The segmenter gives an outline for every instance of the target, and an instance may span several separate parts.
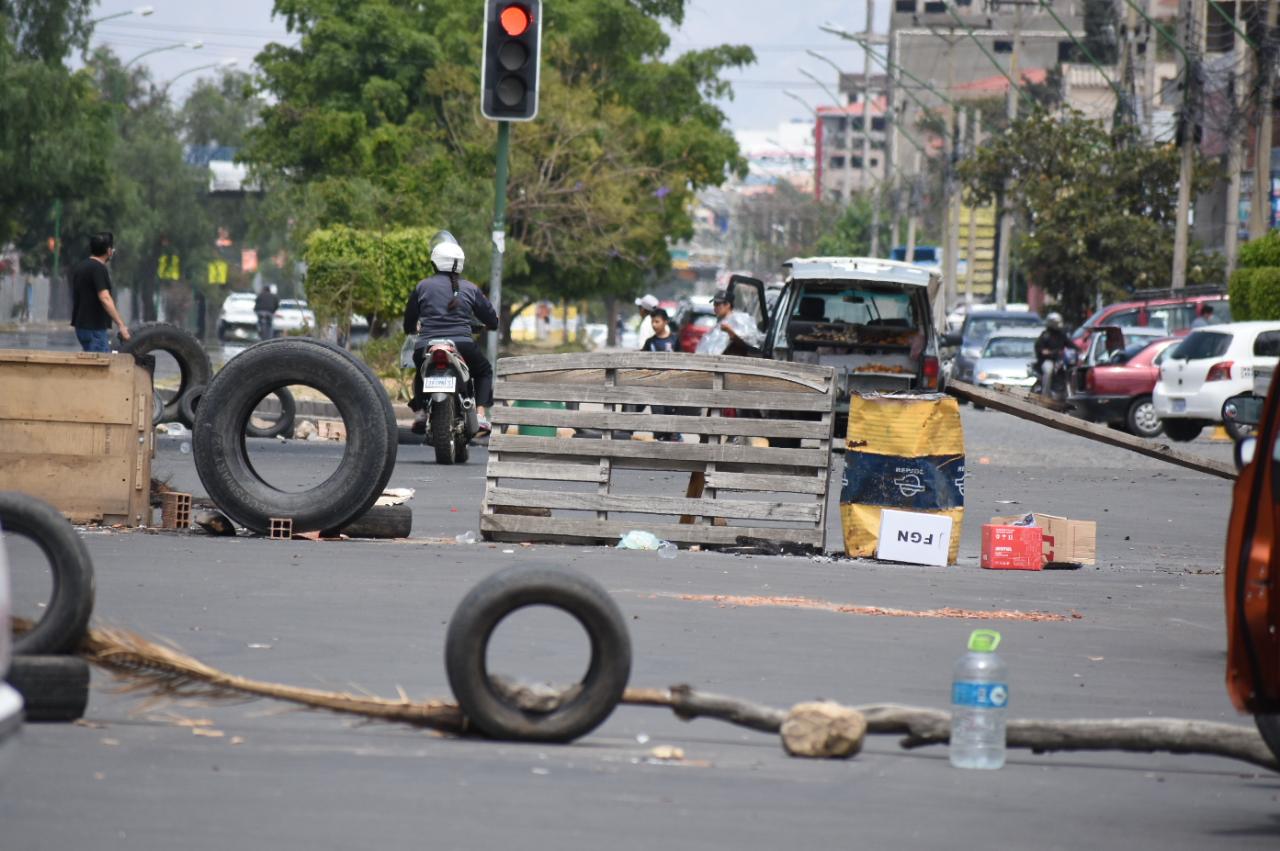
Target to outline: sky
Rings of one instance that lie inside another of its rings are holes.
[[[806,49],[817,50],[845,71],[861,71],[862,51],[857,45],[818,30],[827,20],[854,32],[864,28],[865,0],[690,0],[682,27],[671,31],[673,53],[725,43],[749,45],[756,50],[757,63],[727,76],[735,87],[735,98],[722,104],[733,130],[769,130],[790,119],[807,117],[808,108],[783,93],[790,90],[812,106],[833,102],[823,88],[800,73],[801,67],[819,78],[835,93],[837,72],[829,65],[805,53]],[[282,20],[273,18],[271,0],[149,0],[154,12],[149,16],[130,15],[99,23],[92,44],[109,44],[126,62],[149,50],[200,40],[205,44],[200,50],[183,46],[158,51],[141,59],[161,84],[173,80],[172,94],[180,100],[200,76],[216,74],[214,69],[184,73],[203,65],[235,59],[239,70],[250,70],[255,55],[269,41],[291,42]],[[103,0],[93,14],[96,19],[143,6],[135,0]],[[876,0],[877,31],[887,30],[890,0]]]

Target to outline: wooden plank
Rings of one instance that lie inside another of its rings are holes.
[[[1139,438],[1120,431],[1047,409],[1037,404],[1026,402],[1003,393],[984,389],[964,382],[950,381],[945,390],[952,395],[1065,432],[1136,452],[1140,454],[1200,472],[1228,479],[1235,479],[1237,474],[1232,465],[1199,456],[1174,448],[1167,443]]]
[[[79,454],[33,453],[0,452],[0,489],[21,491],[50,503],[64,513],[84,520],[101,518],[105,515],[130,516],[136,459],[131,454],[91,457]]]
[[[625,533],[635,528],[635,523],[611,521],[582,520],[490,514],[481,516],[481,531],[486,539],[512,541],[549,541],[579,543],[615,542]],[[647,526],[646,529],[658,537],[678,544],[731,546],[737,544],[739,537],[759,538],[821,548],[825,543],[824,529],[785,529],[773,527],[726,526],[665,524]]]
[[[127,425],[133,422],[132,407],[134,391],[133,371],[136,367],[131,357],[110,359],[105,370],[96,361],[53,363],[40,361],[0,362],[0,386],[5,389],[0,395],[0,419],[11,420],[92,423]]]
[[[787,378],[756,374],[699,372],[690,370],[666,369],[624,369],[614,370],[617,374],[616,386],[655,386],[696,389],[712,389],[712,375],[723,374],[725,381],[724,389],[772,392],[828,392],[829,386],[812,380],[797,381],[792,377]],[[602,386],[604,369],[581,369],[511,374],[504,379],[513,383],[589,385]]]
[[[652,473],[656,469],[663,473],[705,471],[706,461],[677,461],[663,459],[656,468],[654,459],[646,457],[632,458],[611,458],[612,469],[639,471]],[[819,474],[826,475],[824,469],[807,464],[800,465],[722,463],[717,467],[722,471],[806,478]],[[554,454],[506,451],[501,456],[500,461],[545,464],[561,464],[568,465],[578,463],[594,469],[598,464],[598,459],[591,456],[566,456]],[[575,442],[589,442],[583,438]]]
[[[786,394],[777,392],[683,389],[661,387],[645,388],[596,387],[559,384],[524,384],[499,380],[494,389],[494,398],[506,400],[584,402],[710,408],[735,408],[753,410],[821,412],[832,410],[835,400],[831,394],[799,393]]]
[[[830,439],[831,424],[815,420],[805,421],[758,418],[704,417],[677,415],[658,415],[642,412],[612,412],[529,408],[495,405],[488,410],[491,423],[505,425],[545,426],[610,430],[736,435],[741,436]]]
[[[708,463],[729,462],[747,464],[766,464],[827,469],[831,454],[820,449],[761,448],[715,444],[693,444],[548,438],[495,434],[490,437],[490,450],[572,456],[645,459],[650,461],[654,469],[663,469],[666,461],[694,461]]]
[[[116,356],[111,354],[78,352],[55,352],[44,350],[0,349],[0,363],[9,362],[60,366],[69,366],[96,368],[109,368]]]
[[[532,356],[500,359],[496,367],[497,377],[502,378],[516,375],[582,369],[647,369],[661,372],[682,371],[752,375],[777,378],[803,385],[822,393],[829,392],[834,376],[834,368],[812,364],[785,363],[766,359],[681,353],[623,352],[606,352]]]
[[[705,486],[725,490],[792,493],[818,495],[825,495],[827,491],[827,476],[798,476],[745,474],[729,473],[718,470],[713,474],[708,474]]]
[[[553,464],[525,463],[504,460],[489,463],[486,475],[488,479],[501,479],[534,480],[597,483],[607,481],[607,472],[601,470],[599,464],[595,462],[587,464]]]
[[[554,509],[594,511],[616,511],[629,513],[706,516],[713,516],[739,519],[804,522],[812,525],[819,517],[819,508],[817,504],[707,499],[692,499],[652,495],[632,496],[494,488],[487,491],[485,496],[486,504],[495,506],[544,507]]]

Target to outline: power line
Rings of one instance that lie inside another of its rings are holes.
[[[965,31],[995,68],[1007,79],[1010,84],[1033,110],[1038,107],[1037,101],[1029,95],[1021,87],[996,59],[977,36],[973,29],[960,18],[952,5],[948,3],[946,7],[951,16]]]

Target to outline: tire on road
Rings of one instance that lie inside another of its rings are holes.
[[[207,388],[206,384],[199,384],[188,389],[181,397],[179,401],[180,410],[183,420],[191,423],[195,422],[197,408]]]
[[[1165,435],[1175,442],[1189,442],[1195,440],[1201,433],[1205,425],[1202,421],[1185,419],[1166,419],[1162,421]]]
[[[456,462],[456,443],[453,430],[455,397],[447,393],[442,402],[432,402],[430,407],[428,429],[437,464],[450,465]]]
[[[1255,722],[1262,737],[1277,761],[1280,762],[1280,714],[1261,714],[1255,716]]]
[[[246,433],[248,437],[265,438],[271,438],[281,435],[288,437],[292,435],[296,417],[296,401],[291,391],[286,386],[273,391],[280,404],[280,415],[266,427],[255,426],[252,416],[246,426]]]
[[[253,345],[230,361],[209,384],[197,413],[192,450],[201,482],[217,507],[238,524],[260,534],[267,534],[271,517],[292,519],[295,533],[340,528],[367,512],[381,494],[393,472],[398,447],[395,414],[384,388],[368,367],[343,349],[309,338],[282,338]],[[348,431],[343,455],[336,470],[320,485],[301,492],[284,492],[266,483],[253,467],[247,452],[245,426],[259,402],[272,392],[291,385],[311,386],[328,396],[338,409]]]
[[[0,492],[0,528],[6,533],[28,538],[37,544],[49,562],[52,576],[51,595],[42,617],[31,630],[14,639],[14,654],[57,654],[72,652],[83,639],[94,604],[95,586],[93,567],[85,545],[76,531],[54,507],[25,494],[14,492]]]
[[[1142,438],[1153,438],[1159,436],[1164,430],[1164,422],[1156,416],[1153,402],[1151,396],[1143,395],[1135,398],[1130,404],[1126,412],[1125,427],[1129,433]]]
[[[89,697],[90,672],[87,661],[77,656],[19,655],[13,657],[6,681],[22,696],[24,704],[24,720],[28,722],[69,722],[83,718]]]
[[[145,354],[155,351],[166,351],[177,361],[181,378],[176,394],[165,404],[162,418],[157,422],[181,422],[190,428],[194,422],[182,418],[180,406],[181,400],[187,390],[197,385],[209,383],[212,376],[212,367],[208,355],[195,337],[179,327],[164,323],[146,323],[130,329],[131,339],[121,345],[121,351],[137,354]]]
[[[489,576],[472,589],[457,606],[448,626],[445,653],[446,669],[451,688],[464,714],[480,731],[491,738],[520,741],[570,742],[592,731],[607,719],[622,697],[631,669],[631,644],[625,620],[613,599],[596,581],[573,571],[534,567],[512,567]],[[583,681],[557,708],[544,712],[521,709],[499,693],[487,670],[487,645],[500,622],[514,611],[532,605],[552,606],[571,615],[586,629],[591,645],[590,663]]]
[[[412,510],[408,503],[396,505],[375,506],[340,529],[323,531],[322,537],[336,537],[341,533],[353,538],[387,539],[408,538],[412,530]]]

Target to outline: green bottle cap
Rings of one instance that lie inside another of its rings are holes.
[[[1002,639],[1000,633],[994,630],[986,629],[977,629],[972,632],[969,638],[968,651],[983,653],[994,652]]]

